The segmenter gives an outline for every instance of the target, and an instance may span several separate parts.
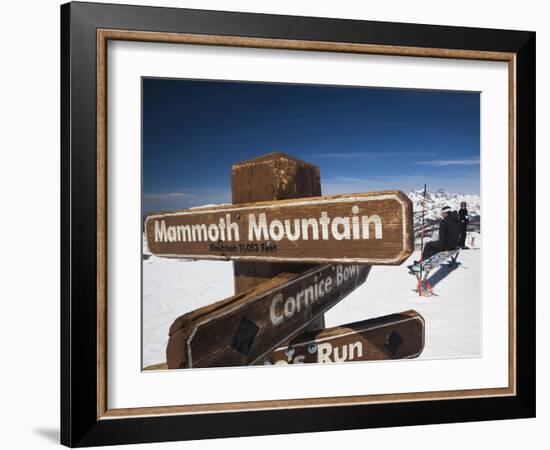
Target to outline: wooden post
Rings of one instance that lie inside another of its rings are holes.
[[[317,166],[292,157],[282,152],[275,152],[249,160],[234,164],[232,168],[232,204],[263,201],[281,200],[306,197],[321,196],[320,170]],[[288,263],[266,263],[234,262],[234,277],[235,295],[269,280],[281,272],[294,273],[300,273],[312,267],[311,265]],[[322,316],[308,329],[319,329],[324,328],[324,317]]]

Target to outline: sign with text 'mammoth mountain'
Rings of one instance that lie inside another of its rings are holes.
[[[378,192],[322,197],[199,208],[151,215],[146,220],[146,233],[150,251],[157,256],[207,259],[310,262],[315,263],[330,262],[380,264],[400,264],[411,254],[413,245],[412,204],[406,195],[399,191]]]

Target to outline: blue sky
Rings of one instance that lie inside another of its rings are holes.
[[[323,195],[393,189],[408,191],[422,188],[425,182],[430,190],[444,189],[453,192],[479,194],[480,120],[479,92],[435,91],[353,87],[145,78],[143,84],[143,212],[192,207],[204,204],[230,202],[230,171],[233,163],[276,151],[280,151],[320,166]]]

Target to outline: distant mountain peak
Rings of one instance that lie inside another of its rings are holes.
[[[456,210],[460,209],[460,203],[465,201],[470,218],[470,226],[475,225],[479,232],[479,227],[481,211],[481,201],[479,195],[455,193],[448,192],[440,187],[437,191],[427,191],[425,201],[422,189],[412,191],[407,194],[413,203],[414,223],[415,234],[418,238],[421,227],[423,204],[424,206],[424,217],[425,225],[430,234],[437,229],[438,224],[441,217],[441,209],[445,206],[450,206],[452,210]]]

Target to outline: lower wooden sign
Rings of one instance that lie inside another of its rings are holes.
[[[418,357],[424,348],[424,318],[418,313],[413,310],[399,313],[300,335],[284,345],[279,347],[260,363],[268,365],[276,364],[324,363],[397,359]]]
[[[335,305],[365,281],[370,271],[370,265],[335,265],[329,264],[315,267],[299,275],[282,274],[267,282],[249,291],[218,303],[219,307],[213,308],[208,313],[191,313],[179,319],[172,325],[167,350],[168,368],[181,368],[252,365],[256,363],[285,342],[304,331],[307,326],[319,316]]]

